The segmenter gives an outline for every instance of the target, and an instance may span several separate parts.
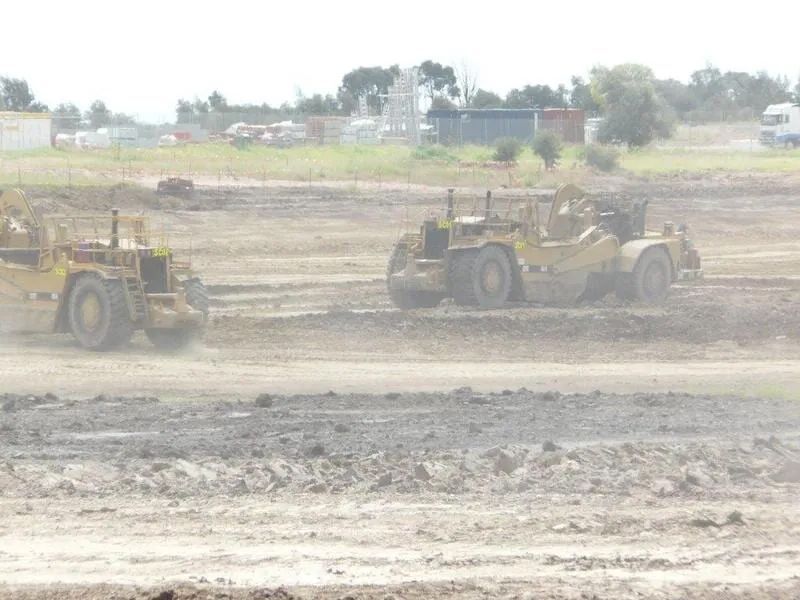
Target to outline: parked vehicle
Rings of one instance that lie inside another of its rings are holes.
[[[762,115],[760,131],[760,141],[766,145],[773,146],[796,147],[800,146],[800,104],[792,103],[783,103],[781,104],[769,105]]]

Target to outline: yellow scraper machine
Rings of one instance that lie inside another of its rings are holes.
[[[505,210],[497,208],[488,191],[483,206],[473,203],[468,208],[456,202],[451,190],[445,210],[427,214],[416,231],[403,235],[395,245],[387,267],[387,285],[390,298],[398,308],[407,309],[437,306],[443,298],[452,297],[457,304],[493,308],[501,307],[509,301],[525,301],[545,304],[568,305],[584,300],[596,300],[614,291],[621,299],[651,303],[663,301],[674,281],[702,278],[700,258],[689,237],[687,228],[667,221],[659,231],[648,231],[645,226],[647,202],[589,196],[575,185],[565,184],[556,191],[546,216],[540,217],[537,203],[530,199],[509,202]]]
[[[38,332],[71,333],[83,347],[94,350],[109,350],[126,344],[136,330],[142,329],[156,346],[169,349],[184,347],[202,335],[208,316],[209,302],[206,288],[191,268],[190,262],[177,260],[166,233],[152,234],[147,217],[123,216],[115,209],[103,216],[55,216],[39,219],[21,190],[9,190],[0,194],[0,327],[7,330]]]

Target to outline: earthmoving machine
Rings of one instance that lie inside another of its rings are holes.
[[[531,199],[509,204],[503,215],[496,211],[489,191],[483,207],[463,208],[455,203],[452,189],[448,194],[445,212],[429,213],[417,232],[404,234],[395,245],[387,267],[388,292],[394,304],[401,309],[437,306],[443,298],[452,297],[457,305],[475,305],[485,308],[498,308],[510,301],[525,301],[545,304],[568,305],[584,300],[596,300],[615,290],[621,299],[655,303],[664,299],[674,280],[702,278],[699,254],[694,248],[685,227],[668,222],[657,232],[645,229],[647,202],[622,201],[591,197],[575,185],[567,184],[559,187],[554,195],[547,218],[540,218],[538,204]]]
[[[190,197],[194,191],[194,180],[177,177],[168,177],[165,179],[160,180],[157,184],[157,193],[159,194]]]
[[[83,347],[94,350],[107,350],[127,344],[135,330],[142,329],[156,346],[168,349],[179,349],[202,335],[207,320],[209,304],[206,288],[193,272],[190,263],[176,260],[166,234],[155,234],[150,231],[148,218],[140,216],[121,216],[115,208],[109,216],[55,216],[40,220],[21,190],[10,190],[0,194],[0,328],[18,331],[71,333]]]

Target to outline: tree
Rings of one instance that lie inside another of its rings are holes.
[[[466,107],[470,107],[472,102],[473,97],[477,89],[477,71],[468,63],[463,60],[461,64],[455,71],[456,75],[460,101],[462,106]]]
[[[300,92],[294,106],[295,112],[304,115],[329,115],[336,114],[339,110],[339,103],[337,99],[330,94],[323,96],[318,93],[310,97],[305,97]]]
[[[559,92],[555,91],[547,85],[538,85],[527,85],[521,89],[512,89],[507,95],[505,105],[509,108],[534,108],[563,107],[565,103],[564,99]]]
[[[337,99],[343,114],[348,115],[355,114],[358,112],[359,106],[358,99],[353,94],[341,88],[337,92]],[[368,100],[368,109],[372,106],[374,111],[380,111],[380,101],[375,104],[370,104]]]
[[[521,142],[517,139],[512,137],[505,137],[497,140],[495,152],[492,158],[496,161],[504,162],[508,163],[515,162],[522,150]]]
[[[0,77],[0,103],[6,110],[15,111],[25,111],[30,110],[32,105],[36,108],[43,105],[34,106],[35,97],[30,89],[26,80],[6,77]]]
[[[111,117],[111,113],[108,109],[103,101],[99,100],[95,100],[90,106],[89,110],[85,114],[84,118],[88,123],[91,129],[97,129],[105,126],[109,124]]]
[[[427,60],[419,65],[420,78],[419,78],[420,86],[424,89],[426,97],[430,100],[431,104],[438,98],[442,97],[451,98],[457,98],[460,93],[457,83],[456,76],[453,68],[430,60]]]
[[[503,101],[500,96],[493,92],[481,89],[478,89],[473,95],[470,106],[477,109],[488,108],[499,108],[503,106]]]
[[[583,78],[579,76],[571,76],[571,89],[569,93],[569,106],[580,109],[592,114],[598,112],[599,108],[592,95],[590,85],[584,82]]]
[[[457,108],[456,104],[448,98],[441,96],[437,96],[430,105],[430,109],[436,109],[453,110]]]
[[[555,100],[556,102],[553,106],[557,108],[567,108],[569,105],[569,101],[570,93],[564,84],[559,84],[555,91]]]
[[[692,73],[689,86],[692,94],[700,105],[711,106],[719,105],[725,102],[726,90],[722,75],[719,69],[709,64],[705,68]]]
[[[599,140],[609,142],[619,141],[634,147],[644,146],[657,136],[668,137],[671,133],[673,121],[671,110],[655,90],[653,73],[647,66],[629,63],[616,66],[610,69],[600,66],[592,69],[592,94],[602,111],[605,118],[599,132]]]
[[[792,97],[789,80],[784,76],[771,77],[767,72],[761,71],[754,76],[747,74],[736,74],[740,76],[739,82],[742,88],[741,93],[737,93],[736,102],[739,108],[748,108],[757,114],[762,113],[768,105],[790,101]],[[732,73],[726,73],[724,77],[729,78]]]
[[[113,113],[110,118],[109,123],[115,125],[135,125],[136,121],[133,116],[125,113]]]
[[[191,123],[195,121],[195,113],[194,108],[191,102],[183,99],[178,99],[176,107],[176,123],[180,124],[185,123]]]
[[[670,105],[677,115],[682,118],[691,111],[697,108],[698,102],[689,86],[681,82],[674,79],[669,79],[665,80],[654,80],[655,91]]]
[[[201,100],[195,96],[194,102],[193,100],[192,106],[196,114],[200,115],[207,114],[210,109],[210,104],[206,101]]]
[[[386,69],[379,66],[373,67],[360,67],[344,75],[339,91],[339,100],[347,112],[352,112],[357,105],[359,97],[366,97],[368,106],[377,113],[381,107],[380,95],[388,95],[388,87],[393,84],[395,76],[400,73],[398,65],[394,65]]]
[[[198,123],[203,126],[207,126],[207,116],[211,107],[208,102],[195,97],[194,101],[190,101],[183,99],[179,99],[176,104],[176,123]],[[215,102],[219,100],[215,96]],[[219,92],[214,92],[220,96]]]
[[[719,120],[749,118],[764,111],[767,105],[791,100],[790,84],[787,78],[782,76],[772,77],[766,72],[759,72],[754,75],[744,72],[729,71],[724,73],[710,64],[706,67],[693,73],[687,89],[692,99],[692,118],[700,120]],[[679,114],[683,114],[680,107],[675,105],[670,97],[664,96]]]
[[[534,138],[532,147],[534,152],[541,157],[545,164],[545,168],[549,170],[553,169],[556,165],[561,156],[562,148],[562,142],[558,135],[554,132],[542,129],[536,132]]]
[[[225,111],[228,107],[226,98],[218,91],[214,90],[208,97],[208,104],[212,110],[217,111]]]
[[[614,146],[603,146],[596,144],[590,144],[585,147],[584,156],[587,165],[594,167],[605,172],[610,172],[614,170],[618,167],[619,157],[619,152]]]
[[[74,103],[62,103],[56,106],[52,114],[52,121],[54,129],[59,130],[75,130],[79,128],[81,117],[80,109]]]
[[[31,112],[36,112],[40,113],[49,112],[49,107],[45,104],[38,101],[34,101],[26,107],[26,111]]]

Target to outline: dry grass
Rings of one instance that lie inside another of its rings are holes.
[[[216,177],[225,182],[237,179],[310,181],[315,184],[327,181],[373,181],[489,188],[501,186],[518,187],[550,186],[555,179],[581,182],[589,172],[580,158],[582,148],[575,146],[565,148],[559,168],[555,173],[546,173],[540,160],[529,148],[525,148],[517,164],[508,165],[491,161],[492,148],[475,146],[456,148],[433,147],[414,149],[402,146],[310,146],[282,149],[261,147],[239,150],[227,144],[202,144],[175,148],[80,151],[62,151],[47,149],[25,152],[0,154],[0,185],[48,185],[115,184],[148,176],[179,175]],[[731,149],[679,147],[653,147],[621,154],[621,168],[635,174],[692,173],[714,171],[733,171],[788,172],[800,169],[800,151],[778,150],[756,148],[752,151]]]

